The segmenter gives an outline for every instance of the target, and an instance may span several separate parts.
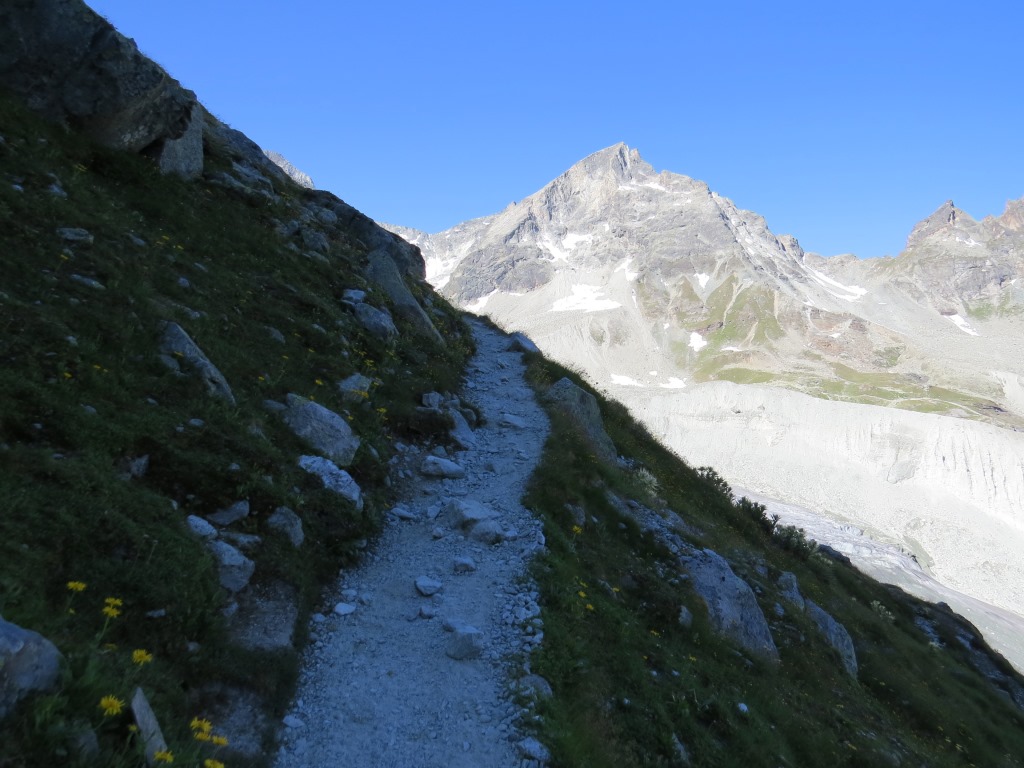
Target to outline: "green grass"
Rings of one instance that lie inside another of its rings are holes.
[[[239,499],[248,499],[254,513],[234,529],[262,536],[254,582],[284,580],[300,595],[300,628],[325,583],[356,556],[358,542],[376,532],[389,492],[384,483],[393,438],[408,434],[408,419],[423,391],[456,389],[473,344],[461,317],[437,296],[433,319],[449,343],[444,350],[426,343],[404,324],[399,342],[387,345],[366,334],[339,300],[345,287],[369,289],[374,304],[388,304],[361,276],[366,248],[343,230],[334,236],[326,263],[295,253],[275,230],[279,222],[297,218],[305,191],[280,181],[277,204],[256,204],[214,186],[163,177],[147,159],[106,150],[38,119],[4,97],[0,101],[0,210],[3,275],[0,291],[0,615],[52,639],[68,660],[59,690],[28,701],[5,723],[0,756],[2,768],[56,764],[134,765],[125,715],[104,718],[97,701],[108,693],[128,700],[135,685],[142,684],[169,739],[184,758],[191,739],[187,722],[204,713],[216,684],[232,683],[257,692],[279,713],[291,693],[298,665],[295,652],[253,653],[232,646],[220,611],[226,600],[209,553],[183,525],[186,514],[205,515]],[[347,415],[363,443],[350,469],[368,501],[360,513],[298,468],[295,458],[308,450],[262,403],[295,392]],[[173,376],[156,357],[161,324],[168,319],[180,323],[227,378],[237,404],[210,397],[195,378]],[[292,507],[303,521],[307,543],[297,552],[263,522],[280,505]],[[334,383],[358,371],[377,380],[365,402],[347,407]],[[99,734],[100,756],[77,762],[69,738],[90,728]],[[91,246],[64,243],[55,231],[60,227],[84,227],[95,237]],[[122,613],[104,629],[103,598],[122,599]],[[149,457],[149,471],[134,480],[125,474],[129,460]],[[154,662],[141,668],[131,663],[131,651],[140,648],[154,654]],[[70,580],[87,582],[87,591],[73,596],[64,585]],[[73,274],[98,280],[106,289],[83,286]],[[49,193],[55,177],[68,195],[65,199]],[[214,153],[209,164],[228,168],[229,159]],[[272,339],[268,326],[283,334],[284,343]]]
[[[540,733],[561,766],[682,766],[676,742],[683,744],[693,766],[797,766],[848,765],[1011,766],[1024,764],[1024,717],[973,669],[954,636],[960,625],[945,612],[874,582],[847,566],[808,551],[791,551],[742,505],[735,505],[713,475],[700,475],[661,446],[619,405],[599,399],[606,427],[622,455],[654,474],[656,485],[634,470],[600,463],[578,432],[556,412],[551,413],[552,432],[524,502],[543,516],[548,550],[533,572],[542,592],[545,641],[532,659],[532,668],[551,682],[555,696],[541,705]],[[686,537],[694,546],[711,548],[729,558],[735,570],[754,587],[778,645],[781,661],[777,666],[750,657],[711,630],[703,604],[677,570],[669,553],[608,502],[607,492],[678,513],[692,529]],[[860,665],[859,679],[852,680],[806,617],[789,607],[780,619],[773,608],[781,600],[774,582],[783,570],[797,574],[803,592],[842,622],[853,636]],[[565,374],[584,387],[580,377],[536,356],[528,368],[531,382],[540,390]],[[942,628],[945,650],[934,650],[913,623],[916,616],[931,616]],[[676,621],[682,605],[695,615],[690,629]],[[588,523],[579,527],[567,505],[584,508]]]

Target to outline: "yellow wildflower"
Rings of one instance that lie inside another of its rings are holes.
[[[318,386],[322,386],[324,385],[324,381],[322,379],[318,378],[316,379],[315,380],[315,384]]]
[[[207,719],[201,719],[197,717],[190,722],[190,728],[195,731],[202,731],[208,733],[212,730],[213,727],[211,722]]]
[[[579,590],[577,594],[581,598],[585,598],[587,597],[587,593],[583,590]]]
[[[153,758],[156,762],[170,763],[174,763],[174,757],[172,752],[168,750],[159,750],[154,753]]]
[[[204,768],[225,768],[223,763],[215,759],[210,758],[205,760],[203,764]]]
[[[69,591],[76,592],[81,592],[85,590],[87,586],[85,582],[79,581],[70,581],[65,585]]]
[[[594,611],[595,609],[593,605],[589,603],[585,606],[588,611]]]
[[[105,716],[111,716],[119,714],[123,709],[125,702],[113,695],[106,695],[101,698],[99,706],[103,711]]]
[[[218,746],[227,746],[229,742],[226,736],[220,735],[214,735],[211,739],[212,743]]]
[[[123,606],[123,600],[119,598],[111,597],[107,597],[104,601],[106,605],[114,607],[119,607]]]
[[[195,731],[194,734],[194,739],[201,742],[210,742],[212,739],[211,734],[207,731]]]
[[[153,655],[144,649],[135,649],[132,654],[132,662],[141,666],[153,661]]]
[[[107,605],[102,609],[102,613],[109,618],[115,618],[122,614],[120,610],[112,605]]]
[[[572,526],[572,531],[574,535],[578,535],[582,534],[583,530],[581,526],[577,525]]]

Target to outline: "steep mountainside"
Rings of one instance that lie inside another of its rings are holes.
[[[841,553],[818,548],[759,504],[737,497],[715,470],[683,464],[628,413],[520,339],[469,322],[425,284],[421,254],[330,193],[300,187],[247,138],[209,115],[198,100],[79,0],[13,0],[0,5],[0,608],[0,768],[133,768],[171,764],[191,768],[263,768],[292,765],[656,768],[672,766],[965,765],[1020,767],[1024,753],[1024,681],[963,617],[862,576]]]
[[[867,260],[806,254],[793,237],[773,235],[762,217],[740,209],[698,181],[668,172],[657,173],[630,148],[622,144],[592,154],[536,193],[498,213],[434,235],[388,226],[424,250],[429,281],[457,303],[530,335],[546,353],[585,372],[590,380],[626,403],[652,430],[693,463],[716,465],[732,482],[786,502],[809,506],[913,552],[945,585],[1024,615],[1024,565],[1017,554],[1024,548],[1024,342],[1024,238],[1021,202],[1011,202],[1003,216],[976,222],[948,203],[912,230],[907,250],[897,258]]]

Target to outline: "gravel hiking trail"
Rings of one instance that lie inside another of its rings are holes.
[[[425,455],[422,449],[398,444],[391,474],[402,484],[404,500],[393,509],[385,529],[359,567],[341,574],[337,590],[321,614],[315,615],[295,700],[285,720],[275,768],[493,768],[537,766],[539,744],[518,729],[526,710],[511,701],[510,680],[528,671],[529,653],[543,637],[536,591],[524,572],[531,556],[543,546],[542,525],[520,502],[549,430],[548,420],[525,380],[521,353],[511,350],[508,336],[471,320],[478,351],[468,366],[463,398],[479,408],[482,423],[473,433],[474,446],[447,456],[465,470],[465,477],[442,479],[424,476],[420,471]],[[458,501],[494,516],[490,529],[500,526],[500,542],[487,545],[451,518]]]

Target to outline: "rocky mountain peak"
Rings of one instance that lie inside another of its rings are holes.
[[[617,183],[625,183],[640,177],[654,176],[654,168],[644,161],[636,149],[630,149],[625,143],[621,142],[587,156],[573,166],[561,177],[578,185],[595,182],[613,181]]]
[[[296,167],[286,158],[278,152],[264,149],[263,151],[266,157],[283,171],[294,181],[300,185],[308,189],[314,189],[315,185],[311,177],[307,174]]]
[[[961,229],[976,224],[975,220],[968,214],[955,206],[952,200],[947,200],[933,213],[914,227],[908,238],[906,247],[909,249],[935,234],[950,229]]]

